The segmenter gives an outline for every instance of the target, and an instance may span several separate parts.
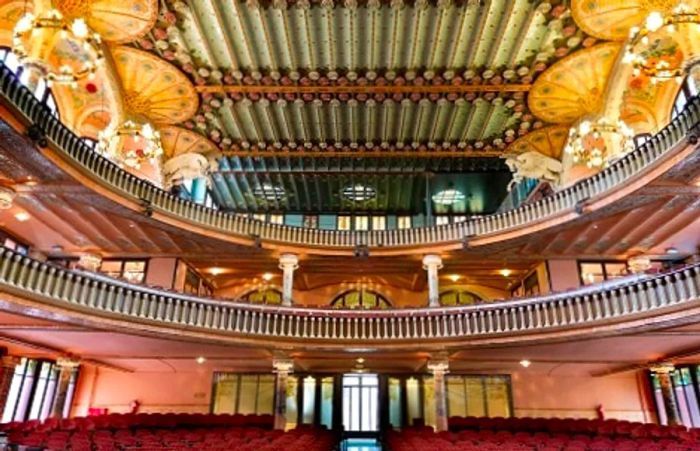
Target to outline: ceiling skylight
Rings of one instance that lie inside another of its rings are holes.
[[[440,205],[451,205],[465,200],[465,195],[461,191],[454,189],[447,189],[434,194],[432,197],[433,202]]]
[[[343,189],[342,194],[344,198],[354,201],[359,201],[357,202],[366,201],[372,199],[376,196],[376,190],[372,187],[360,184],[355,184],[346,187]]]
[[[282,187],[268,183],[264,183],[254,189],[254,194],[256,197],[263,198],[269,201],[274,201],[282,199],[285,195],[285,191]]]

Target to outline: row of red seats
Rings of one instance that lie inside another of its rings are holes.
[[[81,430],[142,428],[209,427],[222,427],[226,426],[237,427],[247,426],[266,429],[272,429],[275,418],[271,415],[212,414],[172,413],[130,414],[112,414],[64,419],[60,420],[49,418],[42,422],[38,420],[23,422],[15,422],[0,425],[0,430],[5,432],[20,431],[28,432],[32,431]]]
[[[142,428],[110,430],[106,429],[93,431],[77,430],[70,431],[64,430],[23,432],[19,431],[11,432],[8,437],[10,444],[51,450],[84,451],[161,450],[207,450],[222,451],[226,450],[249,451],[328,451],[335,449],[338,441],[334,434],[324,429],[314,428],[297,429],[286,432],[274,430],[249,427],[226,426],[225,427],[189,428]]]
[[[437,433],[428,428],[415,428],[398,432],[390,431],[386,437],[386,443],[389,450],[394,451],[696,451],[700,450],[700,444],[667,438],[662,439],[596,436],[577,434],[534,432],[518,432],[486,430]]]
[[[448,421],[449,429],[453,431],[470,430],[492,430],[516,432],[539,432],[577,434],[593,436],[665,439],[676,439],[688,441],[696,441],[700,436],[700,430],[694,429],[689,429],[684,426],[676,426],[670,427],[653,424],[638,423],[621,420],[601,420],[557,418],[510,418],[450,417]]]

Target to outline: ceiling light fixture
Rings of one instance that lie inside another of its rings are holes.
[[[446,277],[453,282],[456,282],[461,279],[461,275],[457,274],[451,274]]]
[[[602,168],[614,157],[620,157],[634,149],[634,131],[621,120],[612,121],[604,117],[593,120],[586,117],[570,129],[568,142],[565,148],[565,152],[572,155],[574,164],[584,164],[589,168]]]
[[[519,363],[519,364],[525,368],[527,368],[531,365],[531,361],[526,359],[521,360]]]
[[[199,356],[195,359],[197,364],[204,364],[206,362],[206,358],[202,356]]]
[[[272,273],[267,272],[262,275],[263,280],[267,282],[271,281],[274,276]]]
[[[671,9],[665,12],[653,11],[648,14],[642,27],[632,27],[623,59],[624,63],[633,65],[633,75],[638,76],[642,74],[650,77],[653,83],[674,79],[681,84],[687,71],[688,66],[678,45],[672,38],[677,26],[685,24],[700,25],[700,11],[691,7],[681,0]],[[654,39],[650,39],[650,35],[662,29],[667,28],[669,36]]]
[[[502,276],[504,277],[508,277],[512,274],[512,270],[505,268],[499,271]]]
[[[679,254],[679,250],[675,247],[669,247],[665,249],[665,251],[667,254],[674,255]]]
[[[163,154],[163,150],[159,132],[155,130],[151,124],[145,120],[137,119],[128,119],[117,126],[109,126],[99,134],[97,150],[101,153],[130,168],[139,169],[141,165],[147,161],[155,165]]]
[[[29,220],[30,219],[30,215],[28,213],[24,212],[19,212],[14,215],[15,219],[21,222],[24,222]]]
[[[98,68],[104,59],[100,36],[89,28],[84,19],[78,18],[69,23],[57,9],[49,9],[36,16],[32,13],[27,13],[18,20],[13,31],[13,51],[17,56],[21,64],[27,67],[36,68],[46,80],[49,87],[54,83],[59,84],[66,84],[76,88],[78,81],[86,77],[93,78]],[[59,57],[59,67],[51,61],[58,51],[64,51],[63,45],[73,54],[68,57]]]
[[[11,208],[16,195],[15,191],[11,187],[7,186],[0,185],[0,210],[6,210]]]

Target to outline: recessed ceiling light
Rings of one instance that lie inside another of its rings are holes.
[[[360,184],[355,184],[343,188],[342,194],[345,198],[350,200],[359,202],[366,201],[372,199],[376,196],[376,190],[372,187]]]
[[[202,363],[203,365],[206,361],[206,358],[202,356],[198,356],[196,359],[196,362],[201,365]]]
[[[28,213],[24,212],[19,212],[14,215],[17,220],[21,222],[24,222],[29,220],[30,219],[30,215]]]
[[[531,365],[531,361],[526,359],[524,359],[519,362],[521,366],[525,367],[523,368],[527,368]]]
[[[673,247],[669,247],[665,249],[665,251],[667,254],[671,254],[674,255],[679,253],[679,251],[677,248]]]
[[[267,272],[262,275],[263,280],[270,282],[269,281],[275,276],[272,273]]]
[[[446,277],[453,282],[457,282],[461,277],[461,275],[457,274],[451,274]]]
[[[512,273],[513,272],[509,269],[504,268],[499,271],[502,276],[507,277],[511,275]]]
[[[274,201],[282,199],[285,195],[285,191],[282,187],[268,183],[264,183],[254,189],[254,195],[259,198],[262,198],[269,201]]]
[[[365,359],[361,357],[359,358],[357,358],[356,361],[358,364],[363,364],[365,361]]]
[[[224,271],[224,269],[219,267],[211,267],[213,268],[209,268],[208,272],[214,276],[216,276],[222,274]]]
[[[432,197],[433,202],[440,205],[451,205],[461,201],[465,200],[465,195],[461,191],[454,189],[447,189],[434,194]]]

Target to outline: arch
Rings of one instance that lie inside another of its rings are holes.
[[[282,292],[278,289],[270,287],[265,287],[249,291],[242,295],[238,300],[248,303],[255,304],[276,305],[280,305],[282,302]]]
[[[439,297],[440,305],[446,306],[459,305],[472,305],[483,301],[482,297],[474,292],[462,289],[450,289],[441,292]]]
[[[362,309],[366,310],[371,309],[387,309],[392,307],[391,302],[382,294],[372,290],[360,289],[355,289],[342,292],[333,299],[330,304],[333,309]]]

